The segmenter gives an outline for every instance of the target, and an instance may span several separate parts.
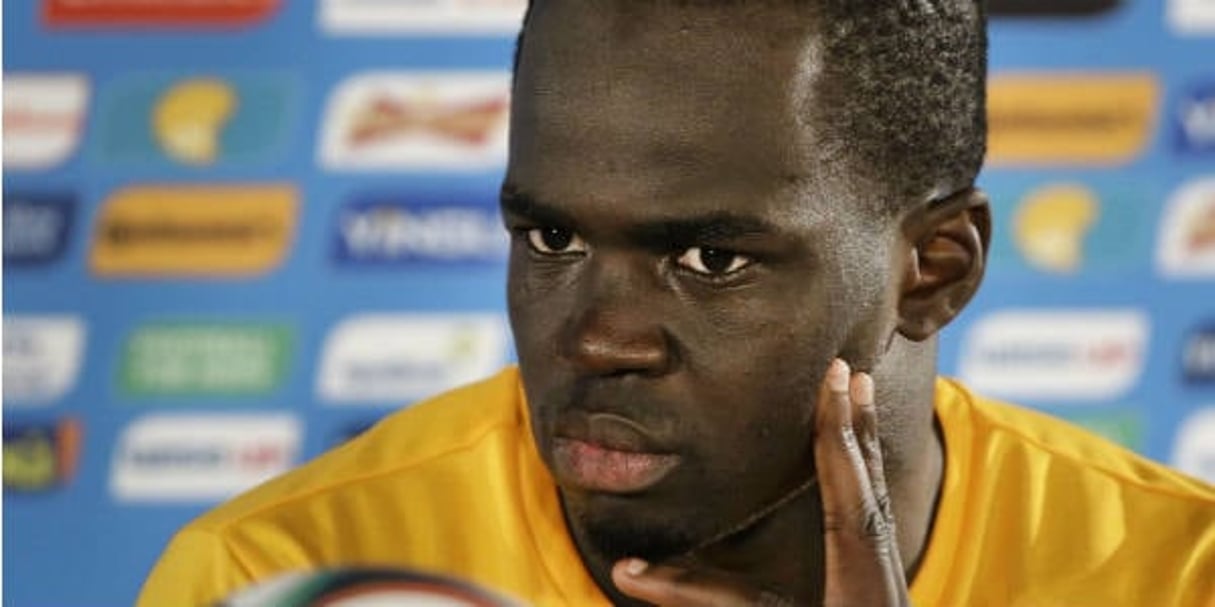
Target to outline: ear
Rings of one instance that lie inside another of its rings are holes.
[[[984,274],[991,233],[991,216],[988,196],[977,188],[967,188],[945,198],[932,201],[909,212],[903,220],[903,234],[910,249],[906,255],[899,305],[899,333],[913,341],[922,341],[933,335],[951,321],[970,300],[979,287]]]

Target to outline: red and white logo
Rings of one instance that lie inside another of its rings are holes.
[[[406,2],[375,0],[322,0],[319,5],[318,24],[324,32],[334,35],[374,35],[397,34],[514,34],[520,30],[527,5],[527,0],[413,0]]]
[[[218,27],[246,25],[265,19],[278,8],[279,0],[43,0],[43,22],[50,26],[89,27],[127,27],[134,26],[157,27]]]
[[[117,500],[139,502],[212,501],[225,499],[284,472],[294,463],[298,455],[302,433],[299,420],[288,414],[236,415],[165,415],[146,416],[134,422],[123,433],[113,457],[110,490]]]
[[[484,314],[449,315],[437,314],[416,314],[382,315],[370,314],[350,318],[336,327],[325,342],[317,387],[321,400],[337,403],[363,403],[394,406],[433,395],[491,375],[504,364],[508,345],[508,333],[504,319],[500,315]]]
[[[5,75],[3,85],[3,160],[6,168],[36,170],[53,168],[66,160],[77,148],[82,136],[89,97],[89,84],[84,75],[67,73],[19,73]]]
[[[1148,317],[1141,310],[1019,310],[998,312],[978,320],[966,335],[958,368],[962,378],[978,391],[995,397],[1014,399],[1109,399],[1119,397],[1133,386],[1142,373],[1149,334]]]
[[[340,84],[330,98],[320,137],[319,161],[325,168],[337,170],[433,170],[474,171],[494,169],[506,164],[510,98],[510,74],[505,72],[433,73],[405,73],[377,72],[356,75]]]
[[[1186,418],[1181,424],[1174,445],[1172,463],[1179,470],[1215,484],[1215,404],[1198,410]]]
[[[1176,192],[1165,208],[1160,225],[1157,249],[1157,265],[1161,274],[1169,278],[1180,279],[1204,279],[1215,278],[1215,178],[1208,178],[1187,183]]]

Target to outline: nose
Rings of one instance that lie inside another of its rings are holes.
[[[674,358],[672,341],[662,322],[658,294],[647,277],[638,276],[638,270],[621,267],[610,268],[598,263],[579,290],[580,305],[565,327],[564,348],[566,356],[581,372],[601,376],[636,374],[650,376],[663,374],[671,368]]]

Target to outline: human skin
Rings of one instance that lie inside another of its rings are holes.
[[[822,492],[814,488],[781,501],[816,475],[816,423],[821,381],[837,356],[873,376],[886,480],[901,561],[914,568],[926,542],[941,477],[942,448],[932,418],[935,334],[964,305],[979,283],[990,225],[986,199],[966,183],[939,183],[884,214],[871,201],[889,196],[890,185],[866,180],[829,150],[838,147],[804,116],[816,99],[814,23],[792,3],[681,8],[668,3],[546,2],[534,8],[516,72],[510,163],[503,191],[503,217],[513,236],[508,287],[509,309],[538,449],[558,484],[569,528],[590,574],[614,603],[636,603],[613,576],[613,565],[632,556],[682,571],[725,572],[741,586],[816,605],[829,585]],[[737,533],[721,536],[776,502],[782,505]],[[620,467],[655,472],[643,487],[622,488],[638,477]]]
[[[877,428],[872,379],[862,372],[849,376],[847,364],[837,359],[828,371],[815,406],[815,462],[824,523],[821,535],[825,554],[822,604],[830,607],[908,605],[910,600],[900,553],[894,546],[893,517],[889,502],[881,498],[888,495]],[[619,561],[612,569],[612,580],[625,595],[665,607],[720,607],[743,606],[782,607],[797,604],[797,598],[755,586],[727,572],[667,565],[653,565],[636,558]]]

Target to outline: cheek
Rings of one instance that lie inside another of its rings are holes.
[[[711,337],[689,348],[687,360],[697,378],[709,385],[712,398],[723,404],[709,410],[723,440],[742,440],[767,447],[767,443],[779,440],[781,449],[789,450],[788,440],[802,440],[813,418],[813,406],[823,374],[843,343],[846,327],[844,323],[829,322],[824,312],[827,303],[807,295],[801,299],[809,303],[799,309],[756,302],[735,309],[747,310],[745,320],[729,314],[720,315],[712,324]]]
[[[752,384],[759,383],[775,387],[782,384],[792,376],[821,372],[820,366],[839,353],[851,324],[833,310],[838,304],[825,294],[826,290],[799,285],[785,285],[785,289],[776,288],[758,292],[749,297],[724,301],[721,305],[703,306],[695,325],[687,327],[689,359],[710,361],[716,372],[725,372],[748,379],[744,383]]]
[[[526,360],[542,355],[555,355],[556,338],[560,323],[567,313],[566,302],[562,298],[563,289],[554,289],[551,281],[531,270],[528,261],[520,258],[521,253],[513,252],[510,260],[507,281],[507,308],[512,331],[520,358]]]
[[[790,337],[787,343],[778,348],[773,348],[755,361],[758,373],[762,374],[764,380],[754,388],[754,397],[761,406],[762,423],[776,427],[768,432],[781,433],[783,429],[808,428],[812,425],[814,406],[821,380],[838,348],[838,336],[823,326]]]
[[[839,355],[851,360],[855,342],[869,340],[867,326],[882,309],[877,288],[872,294],[855,285],[844,285],[828,276],[825,267],[816,272],[809,270],[743,302],[734,301],[717,313],[711,325],[718,331],[713,351],[704,354],[714,357],[714,385],[738,407],[734,417],[716,420],[726,432],[734,432],[737,439],[749,443],[774,465],[798,463],[810,444],[814,410],[820,384],[831,361]],[[839,267],[825,262],[823,266]]]
[[[799,483],[813,466],[812,445],[813,413],[819,378],[826,368],[828,361],[810,362],[806,353],[799,353],[790,348],[788,354],[800,354],[801,361],[794,363],[792,357],[775,356],[770,360],[757,361],[756,368],[736,383],[729,376],[720,379],[731,384],[723,386],[722,393],[729,401],[719,403],[712,414],[713,436],[706,437],[702,445],[709,450],[704,461],[707,477],[705,483],[719,487],[724,493],[749,495],[757,502],[768,501],[792,484]]]

